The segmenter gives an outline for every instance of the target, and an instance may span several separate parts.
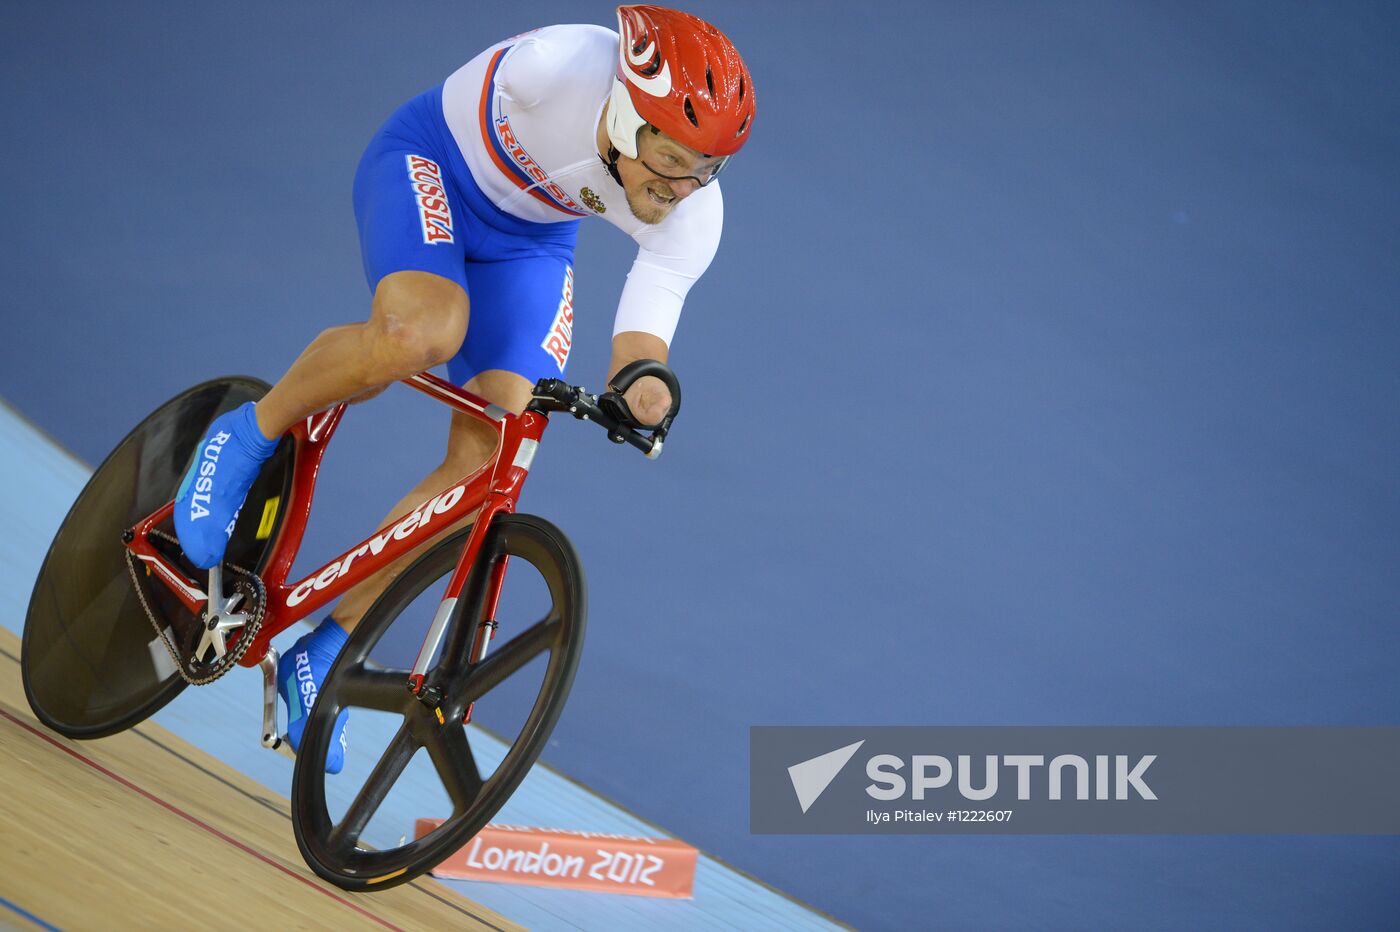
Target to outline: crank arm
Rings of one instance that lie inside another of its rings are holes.
[[[270,646],[259,664],[263,677],[263,711],[261,745],[282,754],[290,759],[295,760],[295,753],[285,735],[279,736],[277,724],[277,692],[276,677],[279,655],[276,649]]]

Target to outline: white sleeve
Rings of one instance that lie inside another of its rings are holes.
[[[717,182],[690,194],[660,225],[645,228],[632,235],[641,248],[623,287],[612,335],[628,331],[643,331],[657,336],[670,347],[684,301],[690,288],[709,266],[718,248],[723,221],[723,199]]]

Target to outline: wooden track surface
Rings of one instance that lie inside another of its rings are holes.
[[[48,731],[34,719],[23,694],[17,637],[0,627],[0,901],[0,927],[37,928],[19,910],[64,929],[256,928],[261,929],[519,929],[517,925],[428,878],[372,894],[350,894],[318,879],[302,861],[293,837],[288,801],[149,721],[121,734],[95,741],[73,742]]]

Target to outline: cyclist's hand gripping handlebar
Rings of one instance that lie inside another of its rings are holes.
[[[650,458],[657,458],[662,450],[664,438],[680,408],[681,396],[679,383],[672,369],[657,360],[644,359],[633,362],[619,370],[609,386],[611,390],[595,397],[579,387],[570,386],[558,379],[542,379],[535,386],[532,405],[542,410],[566,410],[580,420],[592,420],[604,428],[614,443],[628,443],[641,450]],[[645,376],[656,377],[666,385],[671,397],[671,404],[657,425],[649,428],[637,422],[623,396],[634,382]],[[651,430],[650,435],[642,434],[640,430]]]

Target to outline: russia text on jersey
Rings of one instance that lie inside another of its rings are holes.
[[[495,75],[502,59],[511,47],[498,49],[488,65],[480,101],[479,124],[485,147],[493,162],[515,185],[536,199],[572,217],[588,216],[589,212],[552,180],[522,146],[511,129],[508,117],[496,114],[497,109],[494,105],[496,94]]]

